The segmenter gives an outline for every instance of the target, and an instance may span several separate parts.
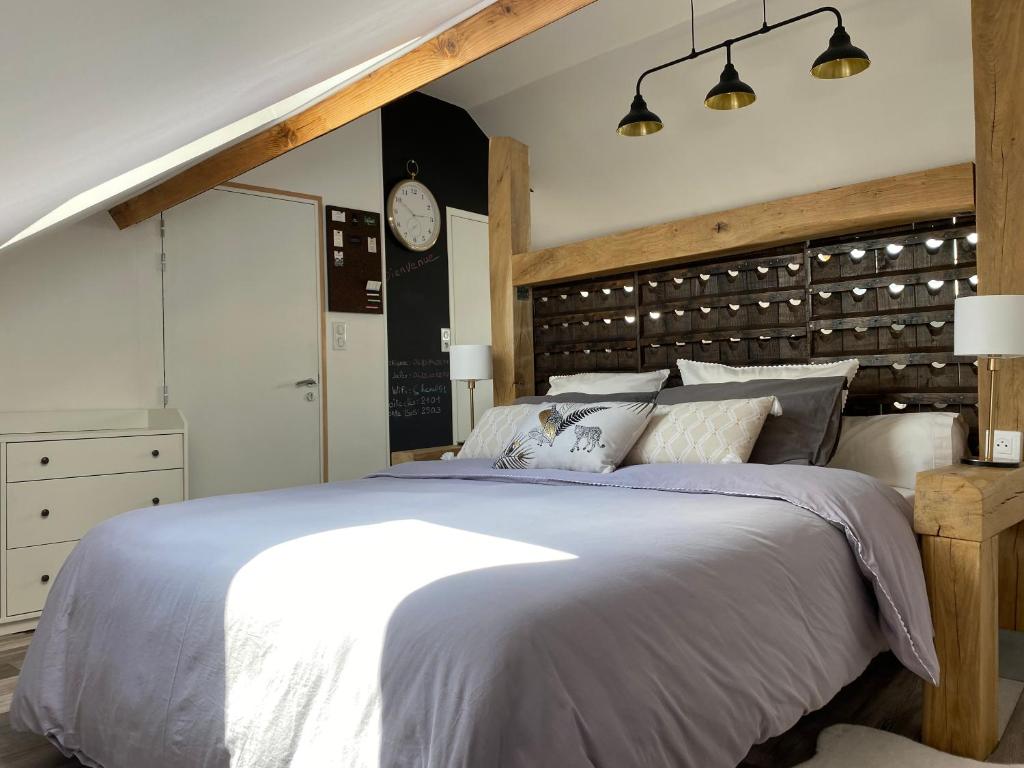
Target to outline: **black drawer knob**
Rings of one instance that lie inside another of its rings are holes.
[[[151,454],[155,459],[155,457],[159,457],[160,453],[160,451],[156,449],[154,449],[151,453]]]
[[[41,578],[41,582],[45,584],[49,582],[50,578],[51,577],[47,574],[43,574]]]
[[[41,510],[40,514],[42,518],[48,518],[50,514],[50,510],[48,509],[45,509]]]
[[[155,505],[159,505],[160,503],[160,498],[155,496],[152,500],[152,504]]]
[[[49,457],[45,456],[41,458],[40,463],[43,465],[48,465],[50,461]]]

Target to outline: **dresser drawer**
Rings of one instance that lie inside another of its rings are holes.
[[[75,541],[27,548],[7,552],[6,577],[6,616],[12,616],[41,611],[52,583],[64,562],[75,546]]]
[[[92,526],[121,513],[153,505],[180,502],[183,498],[183,470],[158,471],[11,483],[7,488],[7,533],[6,545],[8,549],[80,539]]]
[[[14,482],[152,470],[179,469],[184,467],[182,435],[155,435],[143,436],[75,439],[9,443],[7,453],[7,481]]]

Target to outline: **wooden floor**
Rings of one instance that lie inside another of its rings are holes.
[[[810,759],[814,755],[817,736],[822,729],[836,723],[853,723],[886,730],[915,739],[920,737],[922,684],[913,674],[903,668],[891,654],[881,654],[860,678],[842,691],[824,708],[803,718],[795,727],[785,734],[753,748],[739,768],[789,768]],[[15,732],[10,728],[7,715],[17,679],[31,635],[24,633],[0,639],[0,768],[80,768],[78,761],[66,759],[42,737]],[[988,763],[1024,763],[1024,698],[1022,698],[1012,716],[1001,743]]]

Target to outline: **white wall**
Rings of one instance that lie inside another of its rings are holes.
[[[348,327],[347,347],[343,352],[327,348],[329,460],[331,481],[361,477],[388,464],[388,429],[386,328],[384,315],[328,313],[328,344],[330,344],[330,324],[336,320],[345,321]],[[239,182],[322,196],[325,204],[383,212],[383,173],[381,165],[380,115],[379,110],[239,177]]]
[[[824,15],[740,44],[733,51],[740,76],[756,90],[759,100],[751,107],[733,112],[714,112],[703,107],[703,98],[720,75],[725,53],[711,54],[648,78],[642,88],[651,109],[666,122],[663,132],[640,140],[617,137],[614,127],[627,111],[637,75],[647,67],[690,52],[688,24],[604,54],[469,110],[489,135],[510,135],[530,145],[533,247],[545,247],[643,225],[920,169],[973,160],[974,152],[970,4],[961,0],[846,0],[839,4],[852,39],[872,56],[873,66],[860,76],[840,81],[818,81],[808,74],[811,62],[826,46],[834,21]],[[761,5],[751,0],[697,18],[698,48],[759,27]],[[808,0],[775,0],[768,4],[769,22],[810,9]]]
[[[160,307],[159,232],[156,219],[120,233],[105,212],[0,252],[0,411],[159,407],[162,379]]]
[[[46,233],[0,252],[0,407],[1,411],[159,407],[162,381],[159,232],[156,218],[120,232],[105,212]],[[348,349],[342,353],[327,350],[330,478],[334,480],[358,477],[386,465],[388,456],[385,322],[383,316],[349,314],[328,316],[349,322]],[[325,203],[381,211],[383,203],[379,113],[372,114],[246,174],[238,181],[323,196]]]

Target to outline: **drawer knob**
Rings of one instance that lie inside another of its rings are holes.
[[[156,449],[152,450],[151,454],[154,458],[159,457],[160,453],[160,451]]]
[[[152,504],[155,505],[159,505],[160,503],[160,498],[155,496],[152,500]]]
[[[50,514],[50,510],[48,509],[45,509],[41,510],[40,514],[42,518],[48,518]]]
[[[49,457],[45,456],[41,458],[40,463],[43,465],[48,465],[50,461]]]
[[[51,577],[47,574],[43,574],[41,578],[41,583],[48,583]]]

